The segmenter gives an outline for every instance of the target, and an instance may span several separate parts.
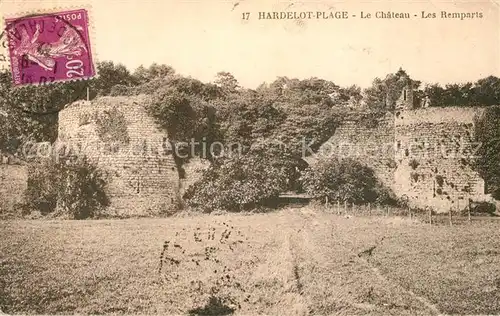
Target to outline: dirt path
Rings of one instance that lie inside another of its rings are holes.
[[[323,214],[298,211],[296,215],[302,217],[303,225],[291,238],[291,249],[295,264],[295,272],[297,281],[300,285],[300,293],[308,304],[309,314],[361,315],[365,314],[392,315],[420,315],[440,314],[438,310],[424,298],[419,297],[399,286],[371,265],[367,257],[370,251],[377,251],[370,243],[366,245],[367,252],[358,256],[358,250],[349,239],[352,235],[342,229],[342,222],[350,220],[339,216],[333,222]]]

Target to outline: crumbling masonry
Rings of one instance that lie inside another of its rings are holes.
[[[88,157],[109,173],[108,192],[111,201],[111,205],[109,209],[110,215],[127,217],[132,216],[157,215],[160,213],[175,209],[179,200],[179,179],[177,170],[165,132],[155,124],[154,119],[147,114],[146,107],[150,101],[147,96],[137,96],[135,97],[104,97],[96,99],[91,102],[79,101],[69,105],[59,113],[58,139],[56,145],[62,148],[71,148],[73,153],[84,155]]]
[[[382,182],[398,196],[408,201],[412,206],[422,208],[430,207],[438,211],[457,210],[465,209],[469,200],[484,200],[484,182],[476,171],[472,170],[471,163],[478,145],[474,140],[474,122],[476,117],[482,114],[484,108],[414,108],[413,92],[409,84],[402,92],[397,104],[395,113],[388,113],[383,117],[367,122],[351,120],[344,122],[336,131],[334,136],[319,149],[318,158],[326,158],[336,155],[342,157],[352,157],[371,167]]]

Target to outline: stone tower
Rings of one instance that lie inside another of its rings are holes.
[[[70,147],[79,154],[84,155],[106,171],[109,176],[107,184],[107,194],[110,199],[111,204],[108,209],[109,215],[122,217],[156,215],[168,211],[173,211],[177,206],[179,199],[179,179],[177,169],[165,131],[158,127],[151,116],[146,112],[146,105],[150,102],[149,97],[142,95],[130,97],[100,97],[90,102],[78,101],[68,105],[59,113],[59,121],[58,138],[59,146]]]
[[[406,76],[402,78],[401,77],[403,88],[401,94],[399,98],[396,102],[396,109],[401,110],[410,110],[414,108],[414,93],[411,79]]]

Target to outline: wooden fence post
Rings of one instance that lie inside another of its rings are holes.
[[[450,226],[454,225],[452,223],[452,208],[450,205],[449,214],[449,222]]]
[[[429,223],[432,227],[432,208],[429,207]]]
[[[341,214],[340,207],[340,202],[341,201],[337,200],[337,214],[340,215]]]
[[[470,199],[468,199],[468,203],[467,207],[468,213],[468,220],[470,224],[471,221],[471,203]]]
[[[347,206],[347,202],[348,201],[344,200],[344,214],[347,214],[348,213]]]
[[[326,196],[325,199],[325,206],[328,210],[329,205],[328,196]]]

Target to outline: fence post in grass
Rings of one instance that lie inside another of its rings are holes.
[[[449,222],[450,226],[454,225],[452,223],[452,208],[450,205],[449,214]]]
[[[341,201],[337,200],[337,214],[340,215],[341,214],[340,207],[340,202]]]
[[[432,208],[429,207],[429,214],[428,212],[429,216],[429,223],[432,227]]]
[[[471,221],[471,202],[469,198],[468,200],[467,210],[468,212],[468,220],[470,224]]]
[[[325,206],[328,210],[329,205],[328,196],[326,196],[325,199]]]
[[[344,213],[347,214],[348,213],[347,206],[347,202],[348,201],[344,200]]]
[[[356,213],[354,212],[355,208],[354,206],[354,202],[352,202],[351,205],[351,210],[352,214]]]

